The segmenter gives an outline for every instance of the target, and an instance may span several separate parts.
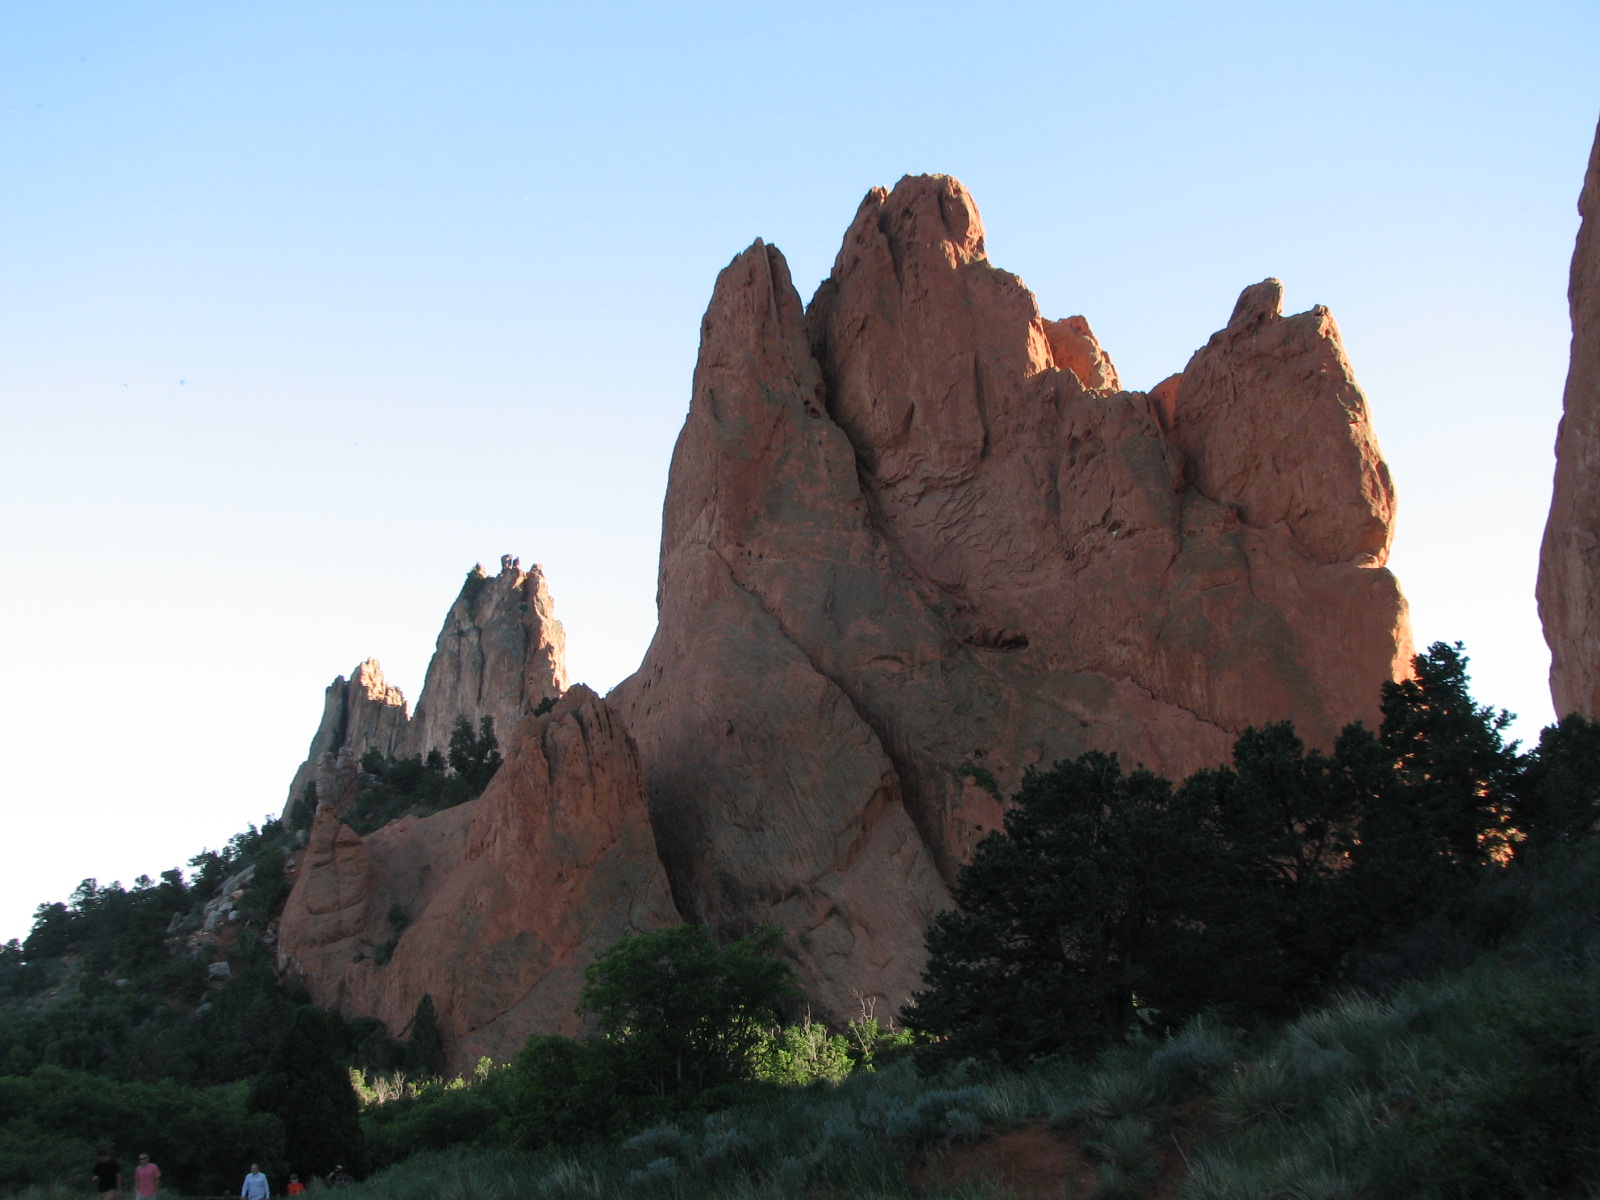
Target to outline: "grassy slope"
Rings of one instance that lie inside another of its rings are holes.
[[[1600,1023],[1600,848],[1591,842],[1490,887],[1467,930],[1482,938],[1486,924],[1499,924],[1500,937],[1459,964],[1389,989],[1388,995],[1352,994],[1279,1027],[1247,1034],[1200,1019],[1170,1039],[1137,1038],[1088,1062],[1050,1061],[1020,1074],[996,1074],[970,1062],[940,1080],[919,1079],[909,1063],[785,1094],[762,1104],[720,1112],[688,1125],[658,1127],[617,1146],[535,1154],[463,1149],[412,1158],[350,1192],[352,1200],[567,1200],[599,1196],[663,1196],[681,1200],[1005,1195],[1005,1148],[1025,1143],[1005,1131],[1047,1127],[1063,1148],[1052,1194],[1115,1197],[1445,1197],[1588,1196],[1600,1183],[1600,1140],[1595,1137]],[[980,1163],[982,1179],[959,1177],[968,1161]],[[974,1142],[991,1148],[987,1158],[960,1147]]]

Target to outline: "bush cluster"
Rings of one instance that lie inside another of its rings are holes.
[[[479,797],[503,762],[491,717],[484,716],[476,732],[463,716],[453,726],[447,755],[431,749],[425,756],[392,757],[370,749],[361,761],[361,791],[341,816],[344,821],[364,836],[407,814],[426,816]]]

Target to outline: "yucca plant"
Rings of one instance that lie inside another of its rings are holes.
[[[1217,1089],[1212,1105],[1216,1117],[1224,1127],[1237,1129],[1284,1120],[1296,1111],[1303,1101],[1301,1085],[1288,1065],[1280,1059],[1260,1059],[1241,1064]]]

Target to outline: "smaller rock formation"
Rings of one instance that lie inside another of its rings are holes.
[[[505,1062],[533,1032],[576,1032],[575,1008],[586,965],[624,934],[680,923],[655,847],[637,759],[628,734],[606,702],[580,684],[544,715],[524,717],[510,739],[510,755],[481,798],[429,816],[401,818],[363,838],[341,822],[331,805],[320,808],[301,869],[280,923],[279,968],[302,978],[317,1004],[379,1019],[402,1036],[422,994],[432,995],[453,1072],[467,1071],[483,1054]]]
[[[1591,718],[1600,717],[1600,135],[1597,131],[1578,205],[1582,218],[1570,272],[1568,293],[1572,327],[1571,356],[1556,447],[1556,465],[1552,503],[1542,545],[1537,595],[1545,637],[1552,653],[1551,690],[1557,716],[1577,712]]]
[[[341,676],[327,689],[324,713],[305,760],[294,776],[284,814],[286,818],[300,803],[308,783],[316,783],[319,800],[340,806],[350,796],[361,758],[371,749],[387,756],[424,756],[433,749],[447,755],[451,730],[464,717],[476,731],[483,717],[491,718],[502,753],[522,717],[546,700],[555,700],[567,689],[563,630],[539,565],[523,572],[519,559],[503,555],[499,574],[490,578],[479,565],[469,573],[442,626],[414,717],[409,716],[401,690],[385,683],[378,661],[369,659],[356,668],[348,682]]]
[[[397,754],[404,743],[408,722],[407,705],[400,689],[385,682],[380,664],[370,657],[353,669],[349,681],[340,675],[326,688],[323,714],[304,763],[295,771],[284,813],[289,816],[304,796],[308,784],[317,783],[319,771],[328,772],[342,750],[356,762],[370,749],[385,755]],[[318,796],[330,798],[326,784],[318,784]]]
[[[1083,316],[1079,315],[1059,320],[1044,320],[1042,324],[1055,366],[1072,372],[1084,389],[1097,391],[1121,391],[1121,386],[1117,372],[1109,356],[1103,349]]]
[[[519,560],[504,555],[499,574],[489,578],[479,566],[470,575],[444,621],[408,733],[408,754],[421,756],[432,750],[447,753],[451,729],[463,717],[476,729],[484,716],[491,717],[502,748],[521,718],[544,700],[558,698],[567,687],[564,659],[564,631],[554,615],[553,602],[539,565],[523,573]]]

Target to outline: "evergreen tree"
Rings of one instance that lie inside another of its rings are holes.
[[[1593,834],[1600,819],[1600,724],[1571,713],[1554,726],[1543,729],[1537,746],[1523,759],[1521,775],[1516,781],[1512,823],[1532,848],[1574,842]]]
[[[491,717],[485,716],[480,721],[479,733],[475,736],[468,720],[464,716],[457,719],[450,735],[448,759],[449,765],[465,793],[473,798],[482,792],[502,763]]]
[[[940,1039],[929,1054],[956,1058],[972,1056],[1015,1062],[1064,1050],[1087,1050],[1122,1036],[1139,1017],[1164,1023],[1179,1020],[1207,1005],[1238,999],[1254,985],[1240,969],[1253,963],[1247,948],[1269,940],[1239,864],[1194,802],[1201,792],[1175,798],[1167,781],[1142,770],[1124,776],[1115,756],[1092,752],[1026,777],[1000,830],[987,837],[956,881],[957,911],[939,914],[928,934],[929,964],[906,1023]]]
[[[253,1081],[249,1094],[250,1110],[275,1114],[283,1122],[285,1149],[292,1169],[304,1176],[324,1175],[340,1164],[359,1173],[365,1165],[358,1101],[347,1071],[337,1057],[329,1016],[308,1004],[296,1010],[290,1024],[269,1055],[261,1074]]]
[[[417,1005],[410,1026],[410,1037],[404,1052],[404,1070],[413,1079],[433,1079],[442,1077],[446,1069],[446,1058],[441,1031],[438,1026],[435,1007],[431,994],[424,993]]]
[[[1180,789],[1185,808],[1213,823],[1250,892],[1259,919],[1271,935],[1250,951],[1254,964],[1251,1009],[1281,1013],[1328,982],[1336,971],[1348,932],[1345,869],[1355,842],[1356,793],[1338,759],[1305,749],[1289,722],[1246,730],[1235,742],[1232,767],[1199,771]]]
[[[1344,730],[1334,752],[1353,794],[1357,820],[1348,885],[1350,939],[1371,944],[1431,913],[1446,912],[1470,890],[1483,867],[1511,857],[1513,792],[1518,770],[1516,747],[1505,743],[1503,733],[1512,716],[1477,704],[1468,690],[1467,660],[1460,646],[1439,642],[1413,660],[1414,678],[1382,685],[1382,723],[1376,736],[1357,725]]]

